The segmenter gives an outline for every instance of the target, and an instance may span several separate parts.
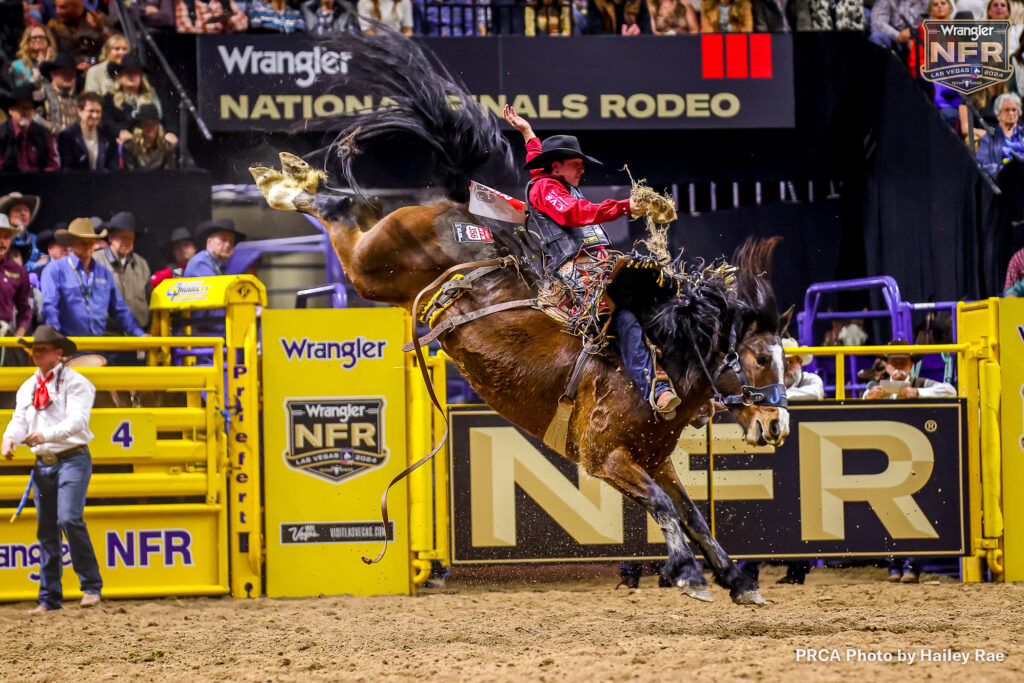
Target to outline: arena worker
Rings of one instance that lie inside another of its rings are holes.
[[[208,277],[226,274],[226,267],[237,243],[246,239],[246,235],[236,230],[233,220],[226,218],[204,222],[197,226],[196,243],[205,244],[205,248],[190,259],[184,269],[184,277]],[[207,311],[194,311],[190,318],[196,323],[193,333],[223,335],[225,327],[222,321],[225,314],[224,309],[214,309]],[[210,320],[201,323],[206,317]],[[221,319],[216,322],[212,319]]]
[[[582,153],[576,136],[553,135],[541,142],[525,119],[517,115],[512,106],[506,105],[503,118],[523,135],[527,152],[525,169],[530,171],[531,179],[527,187],[528,205],[527,228],[541,236],[548,270],[570,278],[577,277],[576,262],[603,258],[610,241],[600,224],[626,216],[638,217],[644,213],[630,199],[605,201],[597,205],[587,201],[578,186],[584,171],[584,162],[600,164],[596,159]],[[613,314],[613,322],[623,363],[641,396],[648,401],[655,412],[666,419],[672,419],[681,400],[663,374],[657,373],[653,357],[645,342],[639,322],[631,311],[619,309]]]
[[[107,329],[108,318],[127,336],[146,336],[145,331],[138,325],[130,309],[116,287],[113,273],[93,258],[94,244],[108,235],[106,230],[96,234],[93,222],[87,218],[75,218],[66,230],[58,230],[54,237],[59,240],[69,240],[69,254],[46,267],[42,272],[41,287],[43,294],[42,321],[69,336],[102,336]],[[91,353],[78,355],[70,361],[72,365],[106,366],[106,358],[100,354]]]
[[[150,302],[150,267],[144,258],[134,252],[135,242],[138,230],[135,216],[130,212],[124,211],[116,214],[107,222],[100,226],[108,232],[108,246],[94,254],[95,261],[112,272],[115,286],[130,309],[139,327],[145,329],[149,327],[151,317]]]
[[[95,398],[95,387],[82,375],[62,362],[76,350],[76,345],[49,325],[40,325],[33,333],[33,338],[18,340],[29,349],[37,370],[17,391],[15,411],[4,432],[0,452],[8,460],[13,458],[16,445],[24,442],[36,456],[32,477],[37,518],[37,535],[40,545],[40,571],[39,604],[30,612],[39,613],[61,609],[63,600],[62,581],[62,533],[67,538],[72,562],[83,592],[81,607],[93,607],[101,601],[102,581],[96,556],[83,515],[92,468],[89,444],[94,437],[89,428],[89,418]]]

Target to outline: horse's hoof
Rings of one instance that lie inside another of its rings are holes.
[[[767,605],[767,601],[761,596],[757,590],[749,590],[731,597],[735,604],[742,605],[748,605],[763,606]]]
[[[713,602],[713,598],[706,585],[697,585],[681,582],[678,585],[684,594],[699,601],[708,602]]]

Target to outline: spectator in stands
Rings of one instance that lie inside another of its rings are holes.
[[[1004,296],[1009,297],[1020,297],[1024,296],[1024,249],[1021,249],[1012,256],[1008,264],[1004,288]]]
[[[630,36],[652,33],[650,11],[646,0],[587,0],[587,23],[584,33],[592,35],[607,34]]]
[[[752,8],[750,0],[703,0],[701,14],[701,29],[703,33],[749,33],[753,31],[753,21]]]
[[[235,229],[234,222],[230,219],[221,219],[203,222],[197,227],[196,240],[201,244],[205,244],[205,249],[199,252],[189,260],[184,272],[184,277],[202,277],[223,275],[228,261],[233,253],[236,244],[246,239],[245,235]]]
[[[106,230],[96,234],[93,222],[87,218],[75,218],[67,230],[57,231],[55,238],[68,240],[70,253],[65,257],[53,262],[43,270],[41,280],[43,296],[42,317],[46,324],[52,325],[66,336],[102,336],[108,328],[108,319],[127,336],[145,336],[145,332],[137,323],[130,309],[115,286],[113,274],[93,259],[95,241],[106,237]],[[97,354],[88,354],[88,358],[77,361],[78,365],[106,365],[106,358]]]
[[[145,26],[151,29],[160,30],[175,29],[175,13],[174,0],[135,0],[127,5],[138,20]],[[114,0],[109,3],[110,10],[109,15],[111,25],[122,26],[122,20],[119,6]]]
[[[196,255],[197,251],[191,232],[186,227],[178,227],[173,230],[167,243],[162,246],[161,251],[170,254],[171,264],[164,268],[153,273],[150,278],[151,286],[154,288],[165,279],[183,277],[185,268],[190,260]]]
[[[927,398],[944,398],[957,397],[956,389],[950,384],[916,376],[917,365],[924,357],[895,350],[882,357],[889,379],[889,384],[871,382],[864,396],[864,400],[873,400],[885,397],[906,399]],[[908,345],[907,340],[895,339],[889,342],[890,346]]]
[[[345,5],[346,0],[307,0],[301,6],[306,31],[318,37],[323,37],[339,33],[348,33],[358,29],[355,18],[355,12]]]
[[[1024,158],[1024,133],[1018,124],[1021,112],[1021,98],[1012,93],[1005,93],[996,98],[994,107],[998,112],[998,125],[991,133],[984,136],[978,145],[977,154],[978,163],[991,175],[995,175],[1004,164],[1015,158]]]
[[[44,80],[42,87],[44,98],[44,122],[54,136],[79,121],[77,97],[78,72],[73,58],[67,54],[60,54],[54,60],[45,62],[40,67]]]
[[[39,209],[40,201],[38,196],[32,195],[23,195],[19,192],[12,192],[0,198],[0,213],[6,216],[11,224],[17,229],[13,241],[14,246],[19,249],[27,248],[27,255],[23,261],[31,273],[41,253],[37,250],[36,235],[28,230]]]
[[[752,13],[755,32],[780,32],[807,31],[815,29],[812,19],[810,0],[752,0]]]
[[[969,95],[967,99],[976,112],[976,126],[979,136],[985,135],[986,131],[981,122],[977,121],[979,117],[987,127],[995,129],[999,125],[998,114],[995,108],[995,100],[1001,95],[1009,92],[1009,86],[1007,82],[998,82],[990,85]],[[967,130],[967,118],[965,105],[961,126],[963,130]]]
[[[414,17],[414,10],[412,0],[358,0],[357,11],[360,18],[360,25],[363,31],[368,34],[373,34],[373,24],[363,18],[368,18],[381,23],[394,30],[409,36],[413,35]]]
[[[488,35],[487,27],[489,23],[490,0],[429,0],[414,0],[414,4],[420,12],[422,17],[421,34],[429,36],[459,36]]]
[[[130,309],[138,326],[144,329],[149,327],[151,316],[149,305],[151,292],[150,275],[150,267],[144,258],[134,253],[137,225],[135,217],[131,212],[119,212],[102,226],[108,233],[109,246],[93,254],[95,261],[112,272],[115,286]]]
[[[928,14],[928,0],[879,0],[873,7],[871,15],[871,33],[868,40],[885,49],[894,49],[901,53],[905,53],[909,50],[914,39],[914,33]]]
[[[56,0],[56,16],[47,23],[55,38],[58,52],[71,54],[79,68],[83,73],[95,63],[109,34],[102,14],[97,11],[87,11],[82,0]]]
[[[11,64],[9,72],[11,85],[16,87],[25,84],[29,84],[37,88],[42,85],[42,76],[40,70],[41,64],[57,55],[55,41],[50,31],[46,27],[32,25],[27,27],[24,32],[16,55],[17,59]]]
[[[32,321],[32,311],[30,303],[30,290],[29,275],[25,268],[12,260],[12,238],[24,229],[12,225],[6,215],[0,213],[0,336],[24,336]]]
[[[130,47],[128,39],[121,35],[113,35],[107,40],[99,57],[99,62],[87,70],[84,91],[94,92],[102,96],[107,94],[115,84],[113,65],[120,64],[125,55],[129,53]]]
[[[694,34],[700,32],[700,26],[695,9],[688,0],[657,0],[653,5],[653,34],[658,35],[673,35]]]
[[[250,0],[248,5],[249,33],[289,33],[305,31],[305,23],[299,10],[289,5],[287,0]]]
[[[133,122],[133,137],[124,144],[124,160],[126,168],[140,170],[174,169],[178,167],[177,156],[177,145],[169,142],[161,124],[159,113],[154,105],[146,104],[141,107]]]
[[[120,167],[120,155],[117,142],[107,128],[101,125],[102,119],[102,98],[94,92],[85,92],[78,96],[77,103],[79,121],[60,133],[58,137],[58,147],[62,167],[67,170],[82,170],[115,169]]]
[[[233,0],[211,0],[207,2],[203,0],[176,0],[175,9],[175,26],[178,33],[197,33],[214,34],[244,32],[248,29],[249,24],[247,15],[240,10]]]
[[[1018,50],[1021,40],[1021,34],[1024,29],[1020,22],[1014,23],[1011,17],[1010,0],[989,0],[986,10],[986,18],[989,20],[1003,20],[1011,22],[1007,36],[1007,48],[1009,53],[1012,54]]]
[[[116,139],[119,144],[124,144],[132,139],[133,121],[143,106],[152,104],[163,117],[160,104],[145,77],[146,70],[140,59],[134,53],[130,53],[123,58],[121,63],[113,66],[117,81],[104,98],[103,115],[104,125],[116,132]],[[168,144],[177,145],[177,136],[166,131],[164,137]]]
[[[54,171],[60,168],[54,137],[44,125],[35,122],[36,108],[40,101],[32,85],[24,84],[12,89],[10,94],[0,92],[0,107],[7,112],[9,119],[0,126],[0,172],[23,172]]]
[[[568,36],[573,34],[573,25],[571,5],[569,0],[529,0],[524,8],[525,35],[529,36],[544,35],[559,35]]]

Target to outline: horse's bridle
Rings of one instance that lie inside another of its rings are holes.
[[[740,363],[737,347],[738,343],[738,329],[741,321],[737,315],[730,329],[729,346],[725,355],[713,374],[709,375],[714,393],[714,399],[726,406],[750,406],[755,405],[782,408],[788,408],[788,403],[785,385],[780,383],[757,387],[750,384]],[[718,387],[718,380],[728,371],[734,372],[741,385],[741,391],[737,394],[731,394],[723,396]],[[704,369],[707,374],[706,365]]]

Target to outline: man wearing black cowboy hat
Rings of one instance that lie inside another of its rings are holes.
[[[44,119],[51,132],[55,135],[78,122],[77,96],[78,92],[78,73],[74,59],[64,52],[52,60],[41,63],[40,71],[44,79],[42,86],[44,98]]]
[[[506,105],[503,118],[523,135],[527,151],[525,169],[530,171],[531,179],[527,187],[528,210],[526,228],[539,236],[544,253],[545,267],[548,273],[558,272],[571,280],[577,275],[573,264],[579,259],[603,258],[610,241],[600,224],[628,215],[637,217],[643,214],[640,208],[634,206],[631,199],[609,200],[596,204],[587,201],[577,186],[584,172],[584,162],[596,164],[600,162],[582,152],[576,137],[567,135],[550,136],[541,142],[525,119],[517,115],[511,106]],[[618,310],[612,315],[620,354],[631,379],[656,412],[667,419],[672,419],[681,401],[668,381],[657,376],[653,357],[644,339],[641,327],[634,314],[627,310]]]
[[[19,339],[20,344],[30,349],[37,371],[18,389],[15,410],[4,432],[0,452],[8,460],[14,458],[16,445],[23,443],[28,446],[36,457],[32,477],[37,515],[37,535],[40,544],[39,605],[31,612],[40,613],[60,609],[63,601],[61,576],[63,567],[62,534],[66,537],[73,565],[83,592],[82,607],[93,607],[101,601],[102,581],[95,553],[83,515],[92,466],[88,445],[94,437],[88,426],[96,392],[95,387],[83,376],[62,362],[76,350],[76,345],[49,325],[41,325],[34,331],[32,339]]]
[[[134,252],[137,229],[135,216],[129,212],[118,212],[107,222],[100,226],[108,231],[108,246],[94,254],[94,259],[113,273],[115,285],[129,307],[138,325],[143,328],[148,328],[151,316],[150,303],[151,286],[149,281],[151,273],[150,268],[145,259]]]
[[[197,253],[192,234],[186,227],[178,227],[173,229],[168,240],[161,245],[160,251],[170,255],[171,263],[165,268],[153,273],[150,278],[151,286],[155,288],[159,283],[166,279],[183,277],[185,269],[188,263]]]
[[[125,167],[132,169],[153,170],[177,168],[177,145],[169,140],[163,130],[159,111],[154,104],[144,104],[138,110],[133,119],[133,137],[124,144]]]
[[[14,87],[9,93],[0,93],[0,107],[8,113],[9,120],[0,125],[0,172],[25,172],[54,171],[60,168],[54,137],[47,128],[33,120],[36,113],[36,107],[41,101],[37,96],[31,82]]]
[[[871,383],[863,397],[866,401],[885,397],[907,399],[924,398],[949,398],[956,397],[957,391],[950,383],[919,377],[914,374],[914,366],[923,359],[923,355],[906,353],[895,350],[882,357],[889,378],[888,382]],[[888,344],[895,347],[908,345],[907,340],[895,339]]]
[[[64,130],[58,136],[57,141],[62,167],[69,170],[118,169],[120,162],[117,143],[112,134],[102,124],[103,99],[97,94],[92,92],[84,92],[76,98],[78,122]]]
[[[184,271],[184,277],[206,277],[226,274],[225,269],[237,243],[246,239],[246,235],[235,229],[234,222],[230,219],[220,219],[202,222],[197,228],[195,241],[200,245],[205,245],[205,248],[190,259]]]

